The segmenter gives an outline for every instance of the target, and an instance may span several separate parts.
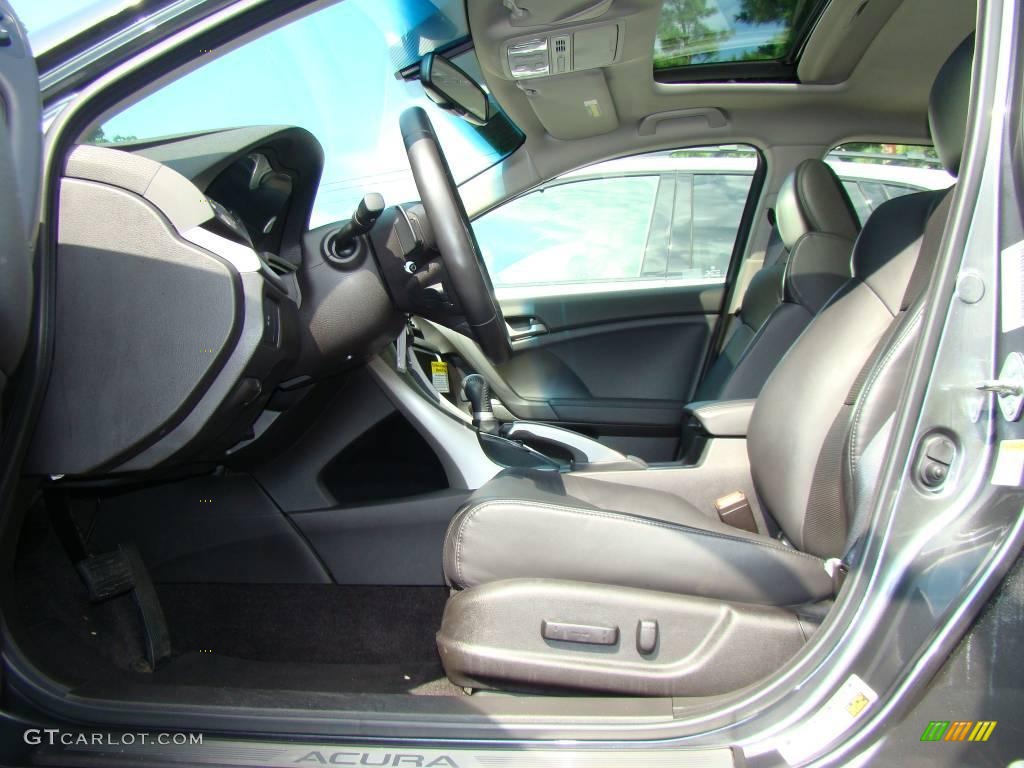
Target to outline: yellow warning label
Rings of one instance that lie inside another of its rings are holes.
[[[446,361],[431,361],[431,369],[432,383],[435,389],[440,393],[446,393],[450,392],[448,365]]]
[[[996,462],[993,470],[992,483],[997,485],[1010,486],[1020,486],[1024,477],[1024,440],[1003,440],[999,444]]]
[[[870,702],[868,698],[863,693],[859,693],[855,697],[847,706],[847,711],[851,716],[856,717]]]

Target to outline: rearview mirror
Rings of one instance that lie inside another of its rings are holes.
[[[433,53],[427,53],[420,62],[420,81],[425,92],[440,108],[453,112],[474,125],[484,126],[491,117],[489,100],[482,88],[468,75],[441,55]]]

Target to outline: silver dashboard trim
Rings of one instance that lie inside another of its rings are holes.
[[[201,226],[196,226],[180,233],[183,238],[202,248],[209,251],[226,260],[239,272],[261,272],[262,265],[259,258],[252,249],[209,231]]]
[[[430,402],[378,356],[369,361],[367,368],[387,396],[431,446],[441,460],[451,487],[472,490],[479,488],[503,468],[488,458],[481,447],[476,433],[469,424],[469,417],[439,396],[442,405]],[[414,361],[409,367],[410,372],[418,368]]]

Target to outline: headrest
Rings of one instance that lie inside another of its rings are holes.
[[[853,240],[857,237],[860,227],[856,212],[841,182],[829,165],[819,159],[806,159],[785,180],[780,189],[775,207],[777,228],[786,248],[791,250],[799,239],[810,231],[837,235]]]
[[[956,48],[941,68],[933,84],[929,100],[929,125],[933,142],[941,161],[949,173],[955,176],[959,171],[965,138],[970,91],[975,37],[973,33]]]

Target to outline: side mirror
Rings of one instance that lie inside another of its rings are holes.
[[[483,126],[488,122],[491,116],[490,105],[487,95],[479,85],[468,75],[441,55],[433,53],[427,53],[420,62],[420,78],[421,84],[428,97],[441,108],[456,114],[474,125]]]

